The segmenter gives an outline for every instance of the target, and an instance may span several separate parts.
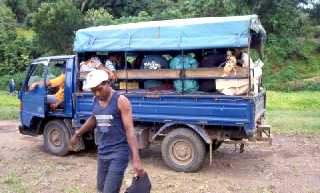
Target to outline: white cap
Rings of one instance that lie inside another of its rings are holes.
[[[86,80],[84,81],[83,88],[84,90],[88,90],[97,86],[101,84],[102,82],[110,80],[107,72],[103,70],[93,70],[86,76]]]

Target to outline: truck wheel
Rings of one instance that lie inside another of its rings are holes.
[[[172,131],[166,136],[162,142],[161,148],[162,158],[167,165],[174,170],[180,172],[194,172],[200,169],[204,161],[205,157],[205,145],[204,143],[197,134],[190,130],[185,128],[179,128]]]
[[[54,155],[63,156],[67,154],[69,152],[68,147],[70,137],[67,126],[60,120],[54,120],[47,123],[44,129],[44,146],[47,152],[48,152]]]

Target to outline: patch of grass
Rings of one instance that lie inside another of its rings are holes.
[[[83,191],[79,190],[79,188],[69,188],[65,190],[64,193],[85,193]]]
[[[18,119],[19,107],[19,101],[17,97],[17,95],[12,96],[7,93],[9,92],[4,91],[0,91],[0,120],[7,120]]]
[[[320,91],[308,91],[290,92],[286,92],[268,91],[267,94],[267,110],[270,111],[276,110],[291,111],[320,111]]]
[[[7,185],[9,190],[9,192],[20,193],[25,193],[29,192],[25,186],[24,186],[22,182],[18,177],[15,171],[11,171],[13,172],[8,173],[8,175],[4,177],[3,183]]]
[[[17,107],[0,107],[0,111],[2,112],[0,115],[0,120],[15,120],[19,118],[19,108]]]
[[[268,91],[267,96],[267,116],[268,122],[272,127],[272,131],[283,133],[320,133],[320,91],[308,91],[290,92],[286,92]]]
[[[268,111],[267,114],[267,118],[268,122],[272,127],[272,132],[283,133],[320,133],[320,111],[292,111],[278,110],[274,110],[272,111]]]

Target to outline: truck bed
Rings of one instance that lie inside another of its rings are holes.
[[[205,94],[200,92],[189,94],[179,94],[171,91],[151,92],[141,90],[141,91],[122,92],[124,95],[128,97],[132,104],[134,121],[138,121],[154,123],[166,123],[171,122],[189,124],[220,126],[230,126],[243,127],[247,136],[252,135],[256,126],[256,122],[265,113],[265,92],[263,91],[253,96],[230,96],[215,94]],[[84,122],[87,117],[91,115],[93,98],[92,92],[83,92],[81,93],[75,93],[76,101],[75,105],[76,123],[80,125]]]

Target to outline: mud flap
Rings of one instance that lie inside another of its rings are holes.
[[[256,137],[254,138],[258,141],[264,142],[268,142],[270,146],[271,145],[272,145],[271,128],[271,126],[266,124],[260,124],[258,125],[257,126]]]

